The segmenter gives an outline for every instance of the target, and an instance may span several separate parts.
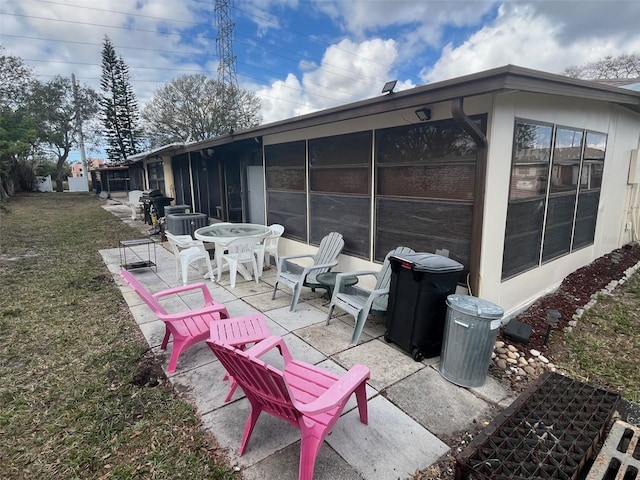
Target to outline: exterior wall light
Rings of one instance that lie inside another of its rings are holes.
[[[415,111],[416,116],[418,117],[420,121],[427,121],[431,119],[431,110],[428,108],[423,108]]]
[[[382,90],[382,93],[393,93],[393,89],[395,88],[397,81],[398,80],[394,80],[392,81],[386,82]]]

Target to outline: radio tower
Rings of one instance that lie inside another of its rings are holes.
[[[232,34],[235,25],[231,20],[231,0],[215,0],[215,19],[217,30],[216,42],[219,59],[219,63],[217,71],[219,82],[226,86],[238,87],[236,72],[236,58],[233,54]]]

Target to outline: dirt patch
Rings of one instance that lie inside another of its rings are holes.
[[[140,387],[155,387],[162,383],[166,382],[167,380],[166,376],[161,366],[151,351],[147,351],[137,367],[137,369],[131,382],[134,385]]]

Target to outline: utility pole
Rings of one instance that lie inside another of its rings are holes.
[[[82,118],[80,114],[79,104],[78,97],[78,87],[76,81],[75,75],[73,72],[71,76],[73,88],[74,102],[75,109],[76,113],[76,118],[78,134],[78,139],[80,154],[81,162],[83,166],[87,182],[89,182],[89,169],[86,156],[84,142],[83,131]]]

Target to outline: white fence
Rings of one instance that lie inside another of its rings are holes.
[[[88,182],[86,177],[78,177],[76,178],[72,177],[68,177],[69,192],[89,192],[89,187]]]

